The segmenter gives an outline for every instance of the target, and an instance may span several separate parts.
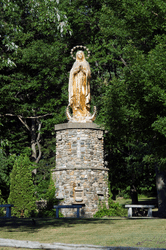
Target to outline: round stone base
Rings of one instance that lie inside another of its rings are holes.
[[[56,198],[59,199],[59,205],[83,204],[85,206],[80,209],[80,216],[88,218],[92,217],[98,210],[99,201],[107,203],[106,204],[108,207],[108,170],[100,169],[76,169],[72,169],[60,170],[53,170],[53,179],[56,180]],[[77,213],[77,209],[61,209],[62,214],[66,217],[76,217]]]
[[[65,124],[60,124],[55,126],[56,134],[56,169],[53,170],[53,176],[56,188],[56,198],[59,199],[59,205],[64,205],[81,204],[85,206],[81,209],[81,216],[86,217],[92,217],[98,210],[99,200],[108,204],[108,170],[105,166],[104,157],[104,130],[100,128],[94,123],[67,123]],[[76,209],[61,209],[65,217],[76,217]]]

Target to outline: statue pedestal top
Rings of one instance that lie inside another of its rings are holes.
[[[55,131],[70,129],[87,129],[100,130],[104,130],[104,128],[99,127],[97,124],[93,123],[78,123],[80,122],[74,123],[70,123],[70,122],[68,123],[58,124],[54,126]]]

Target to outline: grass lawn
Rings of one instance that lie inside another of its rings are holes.
[[[117,217],[110,217],[112,218],[96,219],[67,219],[59,218],[61,219],[45,218],[35,218],[36,225],[33,224],[31,219],[0,219],[0,238],[5,238],[23,240],[37,241],[45,243],[61,242],[64,243],[87,244],[99,245],[106,246],[128,246],[147,247],[166,248],[166,219],[151,218],[147,219],[141,218],[136,219],[132,218],[132,219]],[[5,248],[0,247],[0,248],[5,250],[11,248]]]
[[[72,219],[62,218],[58,219],[52,218],[35,218],[36,226],[30,218],[24,219],[12,218],[14,219],[0,219],[0,238],[4,238],[20,240],[38,241],[45,243],[51,243],[55,242],[81,244],[89,244],[107,246],[122,246],[141,247],[166,248],[166,219],[152,218],[144,218],[140,217],[136,218],[118,217],[108,217],[110,218],[96,219]],[[139,197],[139,204],[155,204],[155,198]],[[117,198],[117,201],[123,206],[126,204],[131,204],[131,199],[125,200],[122,198]],[[0,247],[0,250],[12,250],[17,248]],[[154,214],[157,208],[152,210]]]

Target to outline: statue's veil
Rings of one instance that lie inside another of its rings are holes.
[[[90,82],[91,72],[90,67],[88,62],[86,61],[85,56],[83,51],[78,51],[76,54],[76,61],[74,63],[72,68],[70,72],[69,83],[68,87],[69,99],[69,105],[71,100],[71,99],[73,95],[73,88],[74,74],[73,74],[75,70],[79,68],[80,64],[85,70],[86,68],[86,79],[87,77],[86,82],[87,80],[86,89],[86,96],[88,96],[88,100],[86,97],[87,100],[86,101],[87,104],[90,100]],[[78,58],[78,53],[82,52],[80,53],[82,53],[83,57],[81,60]]]

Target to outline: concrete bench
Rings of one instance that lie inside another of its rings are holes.
[[[75,204],[71,205],[55,205],[52,207],[56,209],[56,218],[59,218],[59,209],[64,208],[77,208],[77,218],[79,218],[79,208],[81,208],[85,205],[78,204]]]
[[[148,208],[148,217],[152,217],[152,208],[156,207],[153,205],[139,205],[135,204],[137,205],[125,205],[126,208],[128,208],[128,217],[131,218],[132,216],[132,208]]]
[[[11,218],[11,207],[15,206],[14,205],[8,204],[2,204],[4,205],[0,205],[0,207],[5,207],[6,209],[6,216],[4,217],[8,218]]]

